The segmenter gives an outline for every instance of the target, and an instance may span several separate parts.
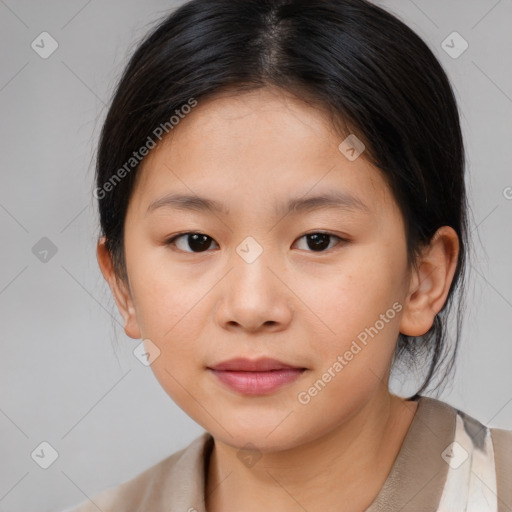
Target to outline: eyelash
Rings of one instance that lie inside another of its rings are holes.
[[[173,236],[165,241],[165,246],[173,246],[176,250],[187,253],[192,254],[200,254],[206,252],[210,252],[209,249],[202,251],[197,252],[191,251],[184,251],[176,248],[176,240],[182,237],[186,237],[188,235],[203,235],[213,241],[215,240],[204,233],[198,232],[185,232]],[[336,247],[342,243],[346,243],[350,241],[349,240],[329,232],[321,231],[313,231],[315,232],[310,232],[303,235],[296,240],[299,240],[310,235],[319,234],[328,236],[339,240],[333,247],[322,251],[314,251],[310,250],[305,252],[317,253],[321,254],[329,251]]]

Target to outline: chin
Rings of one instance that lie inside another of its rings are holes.
[[[243,427],[232,424],[229,430],[230,435],[217,426],[213,429],[209,431],[216,440],[237,450],[244,451],[254,451],[261,454],[266,453],[278,452],[292,449],[315,439],[315,435],[310,432],[303,425],[300,429],[296,428],[285,428],[284,425],[271,428],[255,425]]]

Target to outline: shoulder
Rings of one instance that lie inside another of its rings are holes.
[[[437,419],[450,417],[453,431],[450,443],[441,454],[448,467],[448,471],[441,503],[449,509],[463,504],[467,506],[471,505],[477,507],[486,505],[485,510],[501,510],[497,505],[509,507],[504,510],[512,510],[512,430],[493,428],[487,426],[474,417],[459,409],[437,399],[422,397],[426,402],[428,412]]]
[[[174,453],[141,473],[135,477],[115,487],[110,487],[72,507],[66,509],[61,512],[96,512],[100,510],[104,512],[128,512],[146,509],[156,511],[174,509],[178,489],[186,496],[186,500],[189,504],[184,510],[188,509],[202,495],[204,472],[204,458],[206,451],[211,447],[213,439],[209,433],[205,432],[184,448]],[[183,484],[187,492],[183,493]]]
[[[501,448],[510,450],[512,441],[512,430],[495,428],[489,427],[474,417],[464,411],[441,400],[421,395],[422,411],[423,420],[427,419],[433,424],[444,420],[455,421],[454,429],[454,433],[457,434],[457,426],[460,425],[465,433],[470,437],[473,444],[479,446],[487,435],[491,436],[494,443]],[[461,428],[459,428],[459,435],[461,432]]]
[[[455,428],[455,437],[461,438],[464,435],[470,439],[472,445],[478,448],[482,447],[487,437],[492,443],[494,456],[508,455],[509,459],[512,455],[512,430],[489,427],[474,417],[462,410],[452,406],[440,400],[423,397],[423,400],[431,401],[433,409],[443,410],[445,415],[448,410],[454,416],[456,421]]]
[[[471,450],[476,449],[482,452],[487,442],[489,450],[488,455],[494,459],[499,459],[512,460],[512,430],[489,427],[474,417],[464,411],[452,406],[445,402],[437,399],[422,396],[423,414],[424,419],[428,418],[433,424],[442,421],[446,422],[451,421],[453,430],[453,442],[458,442],[463,446]]]

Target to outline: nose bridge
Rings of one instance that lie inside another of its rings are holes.
[[[248,236],[235,247],[235,253],[231,255],[228,265],[232,268],[227,277],[227,281],[223,291],[223,297],[220,303],[218,320],[225,326],[234,322],[244,328],[252,330],[268,325],[281,328],[289,323],[293,315],[286,294],[286,288],[276,276],[280,274],[276,264],[275,256],[272,249],[252,236]]]
[[[275,278],[267,267],[271,265],[272,256],[271,253],[272,249],[260,239],[260,242],[254,236],[247,236],[238,245],[235,249],[235,253],[231,261],[235,268],[233,277],[237,282],[250,287],[268,285],[268,281]]]

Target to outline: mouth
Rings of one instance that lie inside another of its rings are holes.
[[[294,381],[302,375],[307,369],[303,367],[294,366],[271,358],[263,358],[256,360],[252,360],[244,358],[235,358],[207,368],[220,382],[232,390],[241,394],[254,395],[258,395],[269,394]]]

